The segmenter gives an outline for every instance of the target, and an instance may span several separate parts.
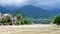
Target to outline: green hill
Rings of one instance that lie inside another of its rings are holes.
[[[28,5],[30,6],[26,6],[21,8],[14,11],[9,12],[14,15],[19,14],[21,14],[25,17],[33,18],[37,19],[38,18],[43,18],[41,19],[45,18],[49,18],[53,16],[54,14],[49,11],[36,7],[32,6]]]

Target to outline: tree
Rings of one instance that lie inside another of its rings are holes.
[[[3,17],[1,20],[0,18],[0,25],[3,24],[4,26],[5,20]]]
[[[17,20],[16,24],[19,25],[23,25],[24,23],[24,19],[21,14],[17,14],[16,16],[18,20]]]
[[[22,18],[24,17],[20,14],[17,14],[16,16],[18,20],[17,20],[16,24],[18,25],[29,24],[30,24],[30,21],[26,18]]]
[[[12,25],[12,20],[10,19],[11,17],[10,16],[6,16],[5,19],[7,24]]]
[[[10,16],[5,16],[4,18],[0,19],[0,23],[4,25],[12,25],[12,20],[11,22]]]
[[[26,24],[31,24],[30,20],[26,18],[24,20],[25,25]]]
[[[55,16],[53,22],[53,23],[58,25],[59,27],[60,23],[60,14],[59,14]]]
[[[17,14],[16,16],[18,20],[21,19],[22,19],[22,15],[21,14]]]

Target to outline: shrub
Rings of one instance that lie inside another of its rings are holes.
[[[55,16],[54,19],[53,23],[58,25],[59,27],[60,23],[60,14],[59,14]]]
[[[24,17],[20,14],[17,14],[16,16],[18,20],[17,20],[16,24],[18,25],[29,24],[30,24],[29,20],[26,18],[22,18]]]

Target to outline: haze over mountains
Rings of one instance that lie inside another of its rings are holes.
[[[13,8],[7,7],[0,6],[0,12],[3,13],[11,13],[12,15],[21,14],[25,17],[32,18],[43,18],[41,19],[45,18],[49,18],[53,16],[54,16],[60,12],[60,10],[58,9],[51,10],[47,10],[37,7],[31,5],[27,5],[29,6],[25,6],[20,8],[11,7]]]

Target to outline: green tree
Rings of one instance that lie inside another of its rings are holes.
[[[21,14],[17,14],[16,16],[18,20],[16,24],[19,25],[25,24],[24,23],[24,19]]]
[[[59,27],[60,23],[60,14],[59,14],[55,16],[54,19],[53,23],[58,25]]]
[[[10,20],[10,16],[5,16],[7,17],[2,18],[0,21],[3,25],[11,25],[12,23],[11,18]]]
[[[0,24],[3,24],[4,26],[5,21],[3,17],[1,20],[0,18]]]
[[[30,21],[26,18],[24,18],[21,14],[17,14],[16,16],[18,20],[17,20],[16,24],[19,25],[30,24]]]
[[[6,16],[5,19],[6,23],[10,25],[12,25],[12,22],[10,18],[12,18],[10,16]]]
[[[22,19],[22,15],[21,14],[17,14],[16,16],[18,20]]]
[[[29,19],[25,18],[24,21],[25,24],[31,24],[31,21]]]

